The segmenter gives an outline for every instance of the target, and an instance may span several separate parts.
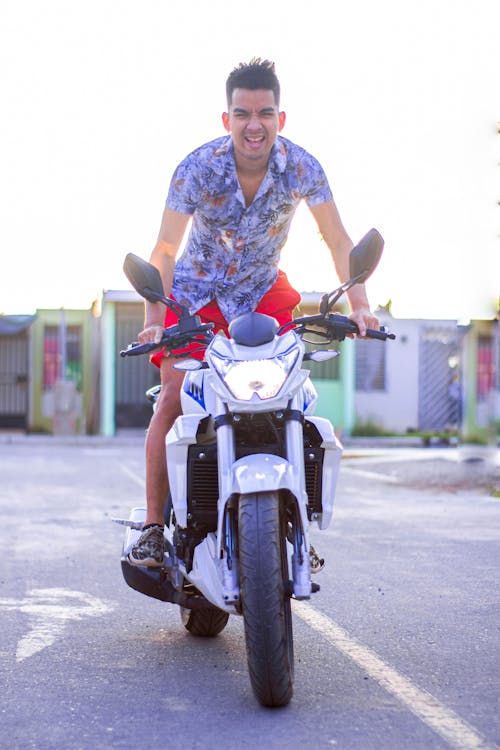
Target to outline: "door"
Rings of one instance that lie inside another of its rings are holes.
[[[0,429],[26,429],[28,420],[28,336],[28,331],[17,334],[0,336]]]
[[[145,355],[127,358],[117,357],[116,374],[116,402],[115,423],[117,428],[126,428],[147,427],[152,414],[152,407],[145,397],[145,391],[150,387],[160,382],[159,370],[149,362],[149,357]],[[118,350],[126,348],[128,344],[137,339],[137,335],[143,326],[144,309],[142,303],[118,303],[116,309],[116,338]]]
[[[419,372],[419,430],[424,431],[442,431],[457,430],[460,419],[460,389],[458,364],[459,360],[459,345],[456,327],[436,326],[427,326],[422,329],[420,339]]]

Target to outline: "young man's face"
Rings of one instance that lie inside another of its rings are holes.
[[[232,100],[228,113],[224,113],[222,117],[225,129],[232,135],[236,162],[238,166],[248,166],[254,169],[259,166],[265,167],[268,163],[270,152],[278,134],[285,125],[285,113],[279,111],[275,101],[273,91],[264,89],[252,90],[240,88],[233,91]]]

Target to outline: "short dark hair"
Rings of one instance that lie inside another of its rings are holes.
[[[239,88],[252,90],[263,89],[273,91],[275,102],[279,107],[280,95],[280,84],[275,72],[275,66],[274,62],[256,57],[251,59],[249,63],[241,63],[232,70],[226,82],[226,94],[228,107],[230,106],[234,89]]]

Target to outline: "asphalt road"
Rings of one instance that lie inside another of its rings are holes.
[[[127,517],[130,507],[142,504],[142,447],[139,441],[86,441],[64,444],[58,441],[30,439],[0,443],[1,486],[0,491],[2,561],[0,571],[0,749],[7,750],[146,748],[339,748],[343,750],[492,749],[500,743],[500,648],[499,625],[500,499],[494,496],[498,477],[497,455],[453,450],[350,450],[342,465],[334,519],[328,532],[313,532],[313,541],[328,562],[318,579],[322,589],[309,604],[294,604],[296,679],[294,699],[286,709],[265,710],[255,702],[248,679],[241,619],[233,617],[218,639],[196,640],[184,630],[176,607],[151,600],[125,587],[119,565],[122,529],[111,522],[111,516]]]

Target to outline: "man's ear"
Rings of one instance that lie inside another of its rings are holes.
[[[225,129],[229,134],[231,130],[230,124],[229,115],[227,112],[223,112],[222,115],[222,122]]]
[[[285,125],[286,119],[286,114],[284,111],[280,111],[282,112],[279,112],[279,120],[278,131],[281,132]]]

